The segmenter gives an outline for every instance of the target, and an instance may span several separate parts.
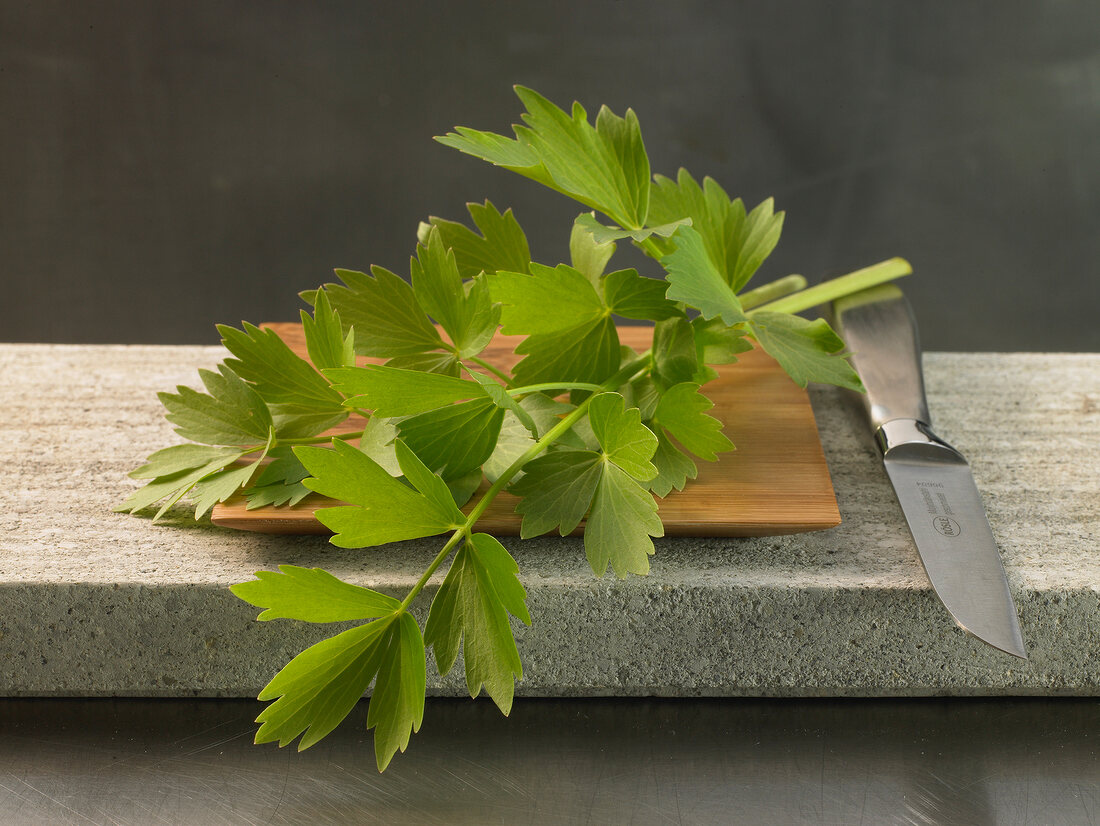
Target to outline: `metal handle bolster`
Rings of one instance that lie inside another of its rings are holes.
[[[885,460],[896,459],[911,463],[920,463],[929,462],[938,467],[949,465],[967,465],[966,460],[959,451],[934,433],[926,422],[905,418],[899,418],[885,422],[875,430],[875,440]]]
[[[930,444],[954,450],[951,446],[937,436],[926,422],[908,418],[896,418],[883,423],[875,430],[875,440],[883,455],[892,449],[902,445],[919,444]]]

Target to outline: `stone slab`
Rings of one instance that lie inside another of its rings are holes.
[[[526,674],[516,693],[529,696],[801,696],[1098,695],[1100,689],[1100,488],[1100,354],[929,354],[925,357],[929,400],[938,432],[969,457],[999,543],[1031,656],[1027,663],[996,651],[958,631],[932,593],[869,438],[851,401],[833,388],[813,388],[811,395],[844,522],[828,532],[751,539],[677,538],[658,540],[650,577],[594,579],[578,539],[504,540],[519,562],[534,624],[516,631]],[[345,579],[401,596],[438,550],[434,539],[358,551],[334,549],[322,537],[285,537],[233,532],[193,522],[181,507],[162,525],[109,510],[138,484],[124,475],[151,451],[179,441],[163,418],[155,392],[197,382],[196,368],[214,366],[222,352],[213,347],[16,345],[0,345],[0,435],[6,474],[0,490],[0,696],[253,696],[287,659],[322,636],[316,627],[287,621],[254,622],[256,610],[232,597],[226,586],[281,563],[324,567]],[[429,667],[429,693],[464,694],[460,668],[442,679]]]

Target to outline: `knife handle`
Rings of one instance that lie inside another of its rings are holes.
[[[929,428],[931,423],[925,395],[917,326],[910,306],[899,288],[891,284],[885,284],[838,299],[833,305],[834,326],[851,353],[850,360],[866,388],[863,401],[874,429],[878,433],[884,424],[895,419],[915,420]]]

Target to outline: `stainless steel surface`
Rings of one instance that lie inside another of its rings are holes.
[[[1006,652],[1025,659],[1027,654],[1001,560],[970,470],[965,461],[952,450],[933,443],[903,445],[888,452],[884,458],[884,465],[898,498],[929,578],[939,597],[960,626],[980,639]]]
[[[834,321],[852,354],[852,363],[866,386],[865,405],[882,455],[884,465],[933,588],[959,626],[990,645],[1017,657],[1028,658],[999,552],[979,492],[964,456],[933,433],[925,395],[918,333],[914,316],[902,292],[895,285],[883,285],[836,302],[833,308]]]
[[[429,699],[423,729],[381,777],[376,771],[362,703],[346,724],[308,752],[251,745],[259,704],[251,701],[125,700],[0,700],[0,822],[7,826],[110,824],[114,826],[235,824],[363,824],[527,824],[616,826],[620,824],[777,824],[922,824],[1081,826],[1100,819],[1100,703],[1093,699],[899,700],[625,700],[517,701],[510,719],[504,719],[490,702]]]

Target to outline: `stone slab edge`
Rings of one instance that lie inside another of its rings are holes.
[[[930,591],[853,588],[749,588],[594,583],[589,589],[536,584],[528,590],[533,627],[514,625],[526,675],[516,688],[519,696],[726,696],[857,697],[981,695],[1099,695],[1100,685],[1090,661],[1100,641],[1091,620],[1100,610],[1096,591],[1016,594],[1032,659],[1026,662],[994,650],[956,629]],[[8,640],[0,681],[7,696],[146,696],[253,697],[278,669],[302,649],[341,628],[288,621],[254,622],[255,611],[221,588],[196,585],[166,586],[119,585],[9,586],[0,589],[0,601],[21,610],[6,613],[0,631]],[[451,696],[467,694],[460,661],[445,679],[428,663],[429,694]],[[1076,645],[1063,645],[1067,633]]]

